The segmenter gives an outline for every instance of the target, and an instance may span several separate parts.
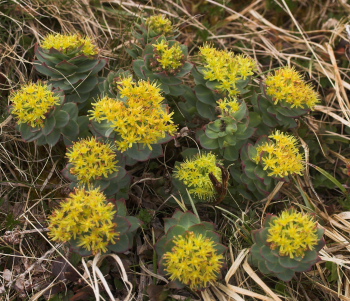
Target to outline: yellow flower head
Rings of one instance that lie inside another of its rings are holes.
[[[304,159],[303,155],[299,152],[298,147],[298,142],[296,138],[290,135],[282,133],[278,130],[268,137],[275,140],[275,142],[267,142],[257,147],[257,156],[253,159],[257,164],[262,163],[264,170],[268,170],[270,176],[284,177],[293,174],[297,174],[301,175],[305,167],[303,163]]]
[[[74,143],[72,147],[67,154],[68,160],[74,166],[70,169],[70,173],[76,176],[78,180],[84,183],[87,183],[103,176],[103,177],[107,178],[107,176],[118,170],[117,163],[116,155],[112,148],[110,144],[105,144],[96,140],[97,139],[93,137],[89,139],[84,139]]]
[[[174,29],[173,30],[172,22],[161,14],[153,16],[152,16],[146,19],[146,24],[149,28],[149,29],[154,31],[156,34],[161,35],[165,35],[165,36],[170,34],[173,33]]]
[[[300,73],[296,71],[293,67],[284,67],[276,71],[274,75],[269,75],[266,80],[267,90],[267,94],[273,97],[275,104],[279,102],[284,102],[288,104],[293,108],[297,108],[306,109],[308,108],[313,109],[315,105],[319,102],[319,96],[314,90],[312,86],[304,81]]]
[[[14,92],[10,97],[10,101],[11,101],[13,105],[11,113],[13,115],[18,119],[18,124],[28,124],[32,127],[42,127],[46,118],[46,114],[48,114],[53,107],[60,104],[59,97],[52,92],[47,85],[40,83],[33,84],[35,83],[30,83],[24,86],[18,91]]]
[[[175,134],[176,128],[171,118],[173,114],[168,112],[166,107],[163,103],[164,97],[162,97],[160,88],[156,84],[145,81],[133,82],[131,77],[121,80],[119,88],[120,94],[122,98],[127,98],[127,100],[123,101],[105,97],[99,101],[93,104],[94,108],[91,112],[90,119],[98,122],[105,121],[110,122],[113,129],[119,136],[116,142],[118,149],[123,152],[132,147],[133,144],[138,143],[146,144],[151,149],[151,145],[156,143],[168,133],[171,135]]]
[[[179,165],[175,171],[174,177],[182,181],[186,186],[190,188],[189,192],[197,196],[201,199],[208,200],[212,199],[215,196],[216,192],[212,183],[209,177],[209,174],[212,173],[217,179],[221,179],[221,172],[220,168],[216,164],[220,162],[218,162],[215,155],[211,153],[201,154],[196,156],[192,159],[188,159],[183,163]]]
[[[314,219],[311,215],[297,212],[293,209],[282,211],[281,213],[277,218],[273,219],[269,226],[267,242],[271,242],[270,248],[273,250],[278,249],[280,256],[288,256],[293,259],[295,257],[304,257],[306,250],[313,250],[316,245],[318,244],[317,225]]]
[[[41,47],[48,50],[52,48],[56,49],[63,52],[67,54],[76,50],[80,49],[79,53],[92,56],[97,54],[98,50],[97,46],[93,44],[91,38],[87,37],[84,38],[76,34],[71,35],[57,34],[48,34],[41,43]]]
[[[226,98],[226,97],[223,99],[221,99],[217,101],[218,106],[221,111],[221,114],[224,116],[230,116],[237,112],[240,108],[241,107],[237,99],[233,98]]]
[[[190,232],[185,236],[178,235],[174,240],[175,245],[171,252],[164,253],[164,263],[165,269],[170,276],[170,280],[178,280],[192,289],[201,289],[206,287],[211,282],[216,281],[219,272],[223,264],[223,255],[217,253],[215,246],[215,242],[208,238],[204,237],[200,234],[198,235],[192,232]]]
[[[225,50],[218,50],[208,45],[200,47],[200,54],[204,61],[204,65],[205,69],[203,70],[204,78],[210,81],[218,81],[218,85],[216,87],[220,92],[229,94],[227,96],[234,96],[240,93],[235,84],[240,80],[244,80],[248,77],[251,76],[256,69],[256,64],[254,60],[244,55],[236,55],[232,52]]]
[[[175,43],[174,45],[169,48],[169,43],[165,40],[164,39],[152,45],[156,50],[156,56],[155,54],[156,59],[160,64],[162,69],[167,71],[171,71],[173,72],[180,68],[184,65],[184,59],[185,57],[179,43]]]
[[[74,193],[71,193],[67,199],[61,202],[60,208],[56,209],[49,218],[49,235],[53,241],[57,241],[66,242],[73,239],[78,239],[78,245],[90,251],[90,250],[95,254],[101,251],[106,252],[109,243],[115,243],[119,236],[115,229],[117,225],[113,222],[114,216],[116,212],[112,203],[108,203],[104,194],[98,188],[92,190],[76,189]]]

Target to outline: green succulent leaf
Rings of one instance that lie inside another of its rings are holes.
[[[118,253],[122,253],[126,252],[129,248],[130,243],[128,235],[124,234],[122,235],[121,235],[118,241],[117,240],[115,244],[112,244],[108,245],[108,250],[111,251]]]
[[[61,132],[60,129],[54,129],[50,134],[46,136],[46,140],[47,142],[50,146],[54,146],[57,143],[61,136]]]
[[[52,132],[56,125],[56,121],[54,116],[50,116],[52,117],[48,117],[45,121],[44,126],[42,130],[44,135],[46,136],[50,134]]]
[[[69,114],[71,120],[72,119],[76,119],[78,115],[78,109],[77,104],[69,102],[69,103],[64,104],[61,109],[63,111],[64,111]]]
[[[179,225],[180,225],[186,229],[187,229],[192,226],[200,223],[200,220],[197,215],[196,215],[189,211],[187,211],[180,217],[179,221]]]
[[[78,136],[79,132],[79,126],[75,120],[70,120],[66,126],[62,129],[61,130],[62,134],[68,137],[69,138],[74,139]]]
[[[117,225],[116,231],[120,233],[121,236],[126,233],[129,232],[130,228],[131,228],[131,224],[126,217],[117,215],[113,220]]]
[[[62,128],[68,124],[70,117],[70,115],[65,111],[61,110],[57,110],[53,116],[56,122],[55,128]]]
[[[275,274],[280,280],[288,282],[289,281],[293,278],[294,274],[295,274],[293,270],[285,269],[287,270],[285,270],[281,273]]]

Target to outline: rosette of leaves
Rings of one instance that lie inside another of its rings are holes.
[[[306,250],[300,253],[299,256],[292,256],[289,254],[281,254],[281,253],[278,247],[274,247],[271,241],[270,229],[273,227],[273,222],[278,218],[276,215],[268,214],[261,229],[255,230],[252,232],[252,236],[254,244],[251,248],[249,260],[252,265],[259,268],[259,269],[263,274],[272,275],[284,281],[290,281],[296,272],[304,272],[310,270],[312,266],[320,260],[318,254],[325,244],[324,238],[323,240],[324,229],[318,226],[314,228],[314,233],[310,233],[314,236],[314,243]],[[296,211],[292,208],[283,213],[289,215],[289,219]],[[293,226],[294,230],[297,229],[305,233],[305,229],[300,229],[294,224]],[[298,240],[297,236],[289,238],[293,241],[297,241]],[[306,234],[304,238],[305,240],[307,235]]]
[[[268,138],[266,136],[262,136],[255,144],[249,142],[242,147],[240,151],[240,162],[229,168],[233,179],[237,182],[243,186],[236,187],[242,195],[248,198],[260,199],[268,196],[272,191],[275,187],[279,181],[288,181],[288,177],[280,178],[272,177],[268,175],[268,171],[264,169],[262,165],[256,163],[254,159],[257,155],[257,148],[264,143],[268,141]],[[279,197],[278,193],[275,198]],[[249,192],[245,191],[248,190]]]
[[[67,98],[67,102],[74,102],[80,104],[80,107],[83,107],[87,101],[97,96],[99,93],[98,84],[104,79],[98,76],[98,72],[102,70],[107,63],[106,59],[90,55],[87,55],[81,52],[82,47],[74,48],[70,51],[61,51],[55,48],[45,49],[37,45],[35,49],[35,53],[37,60],[34,62],[36,70],[40,73],[50,78],[49,83],[54,87],[63,90]]]
[[[127,210],[124,199],[121,199],[114,202],[112,201],[114,204],[117,212],[114,217],[113,222],[115,226],[115,231],[117,234],[117,238],[115,239],[115,243],[109,243],[107,246],[107,251],[104,253],[109,253],[113,252],[118,253],[123,253],[127,251],[133,247],[134,239],[137,229],[141,226],[142,222],[137,218],[133,216],[129,216]],[[72,250],[82,256],[89,256],[93,255],[93,252],[87,250],[79,245],[79,239],[73,239],[69,241]]]
[[[165,254],[175,251],[174,250],[176,238],[192,236],[195,237],[202,237],[208,239],[213,242],[213,246],[215,250],[215,256],[220,256],[220,258],[227,248],[220,243],[222,237],[217,233],[215,231],[215,224],[208,222],[201,222],[198,216],[189,211],[185,212],[177,210],[171,218],[164,218],[164,227],[165,235],[161,237],[155,246],[159,261],[159,273],[165,275],[167,274],[165,263]],[[173,280],[168,285],[169,287],[178,288],[178,289],[182,288],[186,285],[190,285],[189,283],[185,284],[177,280]],[[216,278],[210,280],[215,281],[219,276],[221,265],[212,276]],[[203,289],[206,287],[199,287],[196,289]],[[204,273],[203,271],[199,271],[199,273]],[[210,258],[208,258],[209,262]]]
[[[173,96],[179,96],[187,92],[183,85],[183,77],[189,73],[193,67],[191,63],[186,61],[188,54],[188,50],[186,46],[174,40],[167,41],[164,37],[161,37],[152,44],[147,44],[142,53],[142,58],[136,59],[133,63],[133,69],[138,78],[144,80],[157,81],[160,87],[165,94],[169,94]],[[169,67],[164,69],[159,61],[160,55],[155,45],[164,43],[169,49],[175,46],[182,50],[182,57],[180,66],[173,68]]]
[[[238,110],[228,115],[223,115],[219,118],[205,126],[205,129],[197,132],[197,136],[203,148],[211,150],[219,150],[219,152],[223,158],[230,161],[234,161],[238,159],[240,149],[255,132],[255,128],[253,127],[256,123],[256,120],[252,120],[253,124],[249,118],[249,113],[245,102],[243,100],[239,106]]]
[[[178,36],[178,32],[172,25],[171,21],[162,15],[155,15],[157,16],[152,16],[144,20],[142,20],[141,24],[135,24],[135,30],[132,31],[132,34],[138,43],[139,44],[133,43],[131,48],[126,50],[135,60],[141,56],[146,45],[151,43],[158,39],[161,36],[169,40],[174,40]]]
[[[42,126],[37,126],[33,127],[29,124],[25,123],[20,123],[17,127],[20,132],[23,139],[28,142],[36,141],[38,145],[42,145],[47,144],[54,147],[62,136],[65,145],[69,145],[79,137],[84,137],[88,135],[88,126],[89,122],[88,117],[84,116],[78,117],[78,108],[76,103],[65,103],[65,97],[62,92],[54,92],[59,98],[59,104],[54,107],[46,114],[45,120]]]

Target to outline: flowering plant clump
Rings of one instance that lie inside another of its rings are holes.
[[[78,245],[94,253],[103,252],[107,251],[107,245],[118,240],[119,233],[115,231],[116,225],[113,221],[116,212],[112,203],[108,203],[104,194],[98,189],[87,190],[83,189],[76,189],[74,193],[71,193],[67,199],[60,204],[60,208],[56,209],[49,218],[49,235],[52,240],[66,242],[72,240],[78,239]]]
[[[74,143],[71,149],[67,152],[67,157],[72,166],[70,173],[76,176],[80,182],[86,183],[99,178],[103,176],[105,178],[113,172],[118,171],[116,155],[112,148],[112,146],[108,144],[105,144],[96,140],[97,139],[93,137],[89,139],[84,139]]]
[[[264,167],[263,169],[269,171],[268,176],[283,177],[293,174],[297,174],[301,175],[305,167],[303,162],[304,160],[303,155],[299,151],[297,145],[297,139],[290,135],[282,133],[278,130],[269,137],[275,140],[275,142],[266,142],[261,145],[257,147],[257,154],[254,159],[257,164],[261,163]]]
[[[188,285],[192,289],[201,289],[207,287],[209,283],[215,281],[223,265],[222,259],[224,259],[223,255],[217,253],[215,247],[216,243],[209,238],[207,238],[201,234],[197,235],[193,232],[187,232],[187,235],[179,235],[173,240],[174,246],[171,251],[164,254],[164,263],[165,269],[171,280],[178,280],[184,284]]]
[[[206,44],[204,47],[200,47],[200,54],[204,61],[204,68],[202,71],[205,80],[216,81],[219,83],[214,87],[222,93],[232,96],[239,94],[239,90],[237,87],[237,83],[241,80],[245,80],[255,72],[256,68],[256,62],[250,58],[243,55],[236,55],[232,52],[224,50],[219,50]]]
[[[154,31],[156,34],[161,35],[161,34],[166,36],[167,35],[172,34],[174,30],[172,24],[172,22],[161,14],[153,16],[147,18],[146,23],[150,30]]]
[[[267,90],[267,94],[273,97],[274,103],[276,104],[280,102],[289,104],[291,108],[297,108],[306,109],[308,108],[313,109],[315,105],[319,102],[319,97],[310,84],[305,83],[300,73],[296,71],[293,67],[284,67],[276,71],[274,75],[269,75],[266,80]]]
[[[297,212],[293,207],[284,211],[278,216],[272,215],[268,215],[263,224],[262,229],[252,231],[252,236],[254,243],[251,249],[250,260],[253,265],[259,268],[260,271],[265,274],[271,274],[285,281],[290,281],[296,272],[304,272],[311,269],[312,265],[320,260],[318,253],[325,244],[323,237],[324,229],[318,226],[313,216]]]
[[[179,69],[184,65],[185,61],[185,56],[181,48],[179,43],[176,43],[169,47],[169,42],[163,39],[155,44],[151,45],[154,46],[155,52],[154,58],[161,65],[153,69],[156,71],[167,71],[175,75]],[[156,65],[159,65],[151,62],[151,66]]]
[[[71,35],[59,34],[48,34],[44,39],[41,44],[41,48],[49,50],[53,48],[60,51],[66,54],[73,52],[79,51],[79,53],[89,56],[97,55],[98,51],[97,46],[93,44],[92,40],[88,37],[84,38],[76,34]]]
[[[171,135],[176,131],[176,126],[174,125],[171,117],[174,113],[168,113],[166,108],[163,103],[164,97],[162,97],[160,88],[156,84],[140,80],[138,83],[133,82],[131,77],[121,80],[119,89],[121,99],[127,98],[125,101],[105,97],[99,101],[93,104],[94,108],[91,112],[90,119],[99,123],[103,121],[109,122],[110,126],[118,135],[116,143],[118,149],[123,152],[130,148],[136,143],[143,143],[152,149],[151,144],[157,143],[160,139],[165,137],[167,133]]]
[[[12,108],[11,112],[17,119],[19,124],[28,124],[32,127],[43,127],[46,116],[54,106],[60,104],[59,96],[55,95],[47,85],[40,83],[30,83],[24,86],[18,91],[15,92],[11,95],[10,100],[12,103]]]
[[[213,174],[217,179],[221,179],[221,169],[217,165],[219,162],[214,154],[210,153],[205,154],[200,154],[191,159],[187,159],[185,162],[178,165],[174,173],[174,177],[182,181],[186,186],[190,188],[188,191],[201,199],[208,200],[213,199],[216,193],[214,186],[208,174]]]
[[[288,256],[291,258],[299,257],[304,258],[306,250],[313,250],[318,243],[317,226],[313,216],[307,214],[303,214],[294,210],[284,211],[277,218],[272,220],[268,232],[269,233],[267,241],[271,243],[270,248],[273,250],[278,250],[281,256]]]
[[[241,108],[241,104],[234,98],[227,98],[225,97],[224,99],[220,99],[217,101],[218,107],[219,108],[221,112],[221,116],[218,117],[225,116],[231,116],[235,113]]]

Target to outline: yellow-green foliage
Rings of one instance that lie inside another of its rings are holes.
[[[239,94],[239,90],[236,88],[236,84],[239,80],[243,80],[252,75],[256,68],[256,62],[247,56],[241,55],[236,55],[232,52],[225,50],[219,50],[206,44],[204,47],[200,47],[200,54],[204,61],[204,66],[205,68],[203,72],[204,78],[210,81],[217,81],[219,82],[216,88],[221,92],[233,96]]]
[[[147,17],[146,24],[150,30],[153,30],[156,34],[163,35],[167,35],[173,33],[174,29],[173,30],[172,22],[163,15],[159,14],[159,15],[152,16],[148,18]]]
[[[293,136],[286,134],[282,133],[278,130],[268,137],[276,141],[267,142],[257,147],[257,155],[254,159],[257,164],[261,163],[264,166],[264,170],[268,171],[270,176],[284,177],[289,175],[296,174],[302,175],[302,173],[305,167],[304,164],[304,159],[303,155],[299,152],[298,147],[298,143],[297,139]]]
[[[49,218],[49,235],[53,241],[67,242],[73,239],[78,239],[78,245],[88,250],[92,250],[93,253],[103,252],[107,251],[107,245],[110,243],[115,243],[119,235],[115,230],[117,225],[113,223],[113,219],[116,212],[112,203],[108,203],[104,194],[98,189],[89,190],[81,189],[76,189],[74,193],[71,193],[67,199],[61,202],[60,208],[56,209]]]
[[[177,168],[174,173],[174,177],[182,181],[186,186],[190,188],[189,192],[197,196],[201,199],[208,200],[212,199],[215,195],[216,192],[212,183],[209,177],[209,174],[212,173],[216,178],[221,179],[221,172],[220,168],[216,164],[220,162],[218,162],[215,155],[211,153],[197,155],[191,159],[187,159],[185,162],[180,164]]]
[[[105,178],[112,173],[118,170],[117,164],[118,162],[116,155],[112,148],[110,144],[105,144],[96,140],[96,138],[92,137],[89,139],[84,139],[74,143],[70,150],[66,153],[69,161],[73,166],[70,170],[70,173],[76,176],[78,180],[84,183],[87,183],[100,178],[103,176]]]
[[[41,47],[48,50],[52,48],[56,49],[65,53],[69,53],[76,50],[80,49],[79,53],[87,55],[95,55],[99,52],[97,46],[93,44],[92,40],[88,37],[84,38],[76,34],[71,35],[59,34],[48,34],[41,43]]]
[[[174,113],[168,113],[167,109],[163,103],[164,98],[161,94],[161,90],[156,84],[141,80],[137,83],[133,82],[131,77],[122,80],[119,84],[119,90],[122,98],[127,97],[126,101],[118,100],[106,97],[93,104],[94,109],[90,111],[91,115],[90,119],[99,122],[106,120],[112,124],[112,128],[121,137],[116,142],[117,148],[121,151],[125,151],[130,148],[136,143],[145,143],[151,150],[151,145],[156,143],[168,133],[171,135],[176,131],[176,126],[174,125],[171,117]]]
[[[157,51],[157,60],[161,65],[162,69],[168,71],[173,71],[183,66],[184,62],[184,55],[181,48],[179,43],[175,43],[174,45],[169,48],[169,43],[165,40],[161,40],[160,42],[152,45],[153,46],[154,46]]]
[[[317,225],[313,217],[307,214],[303,214],[295,211],[296,210],[284,210],[279,216],[270,223],[269,233],[267,241],[271,243],[270,248],[273,249],[278,249],[280,255],[285,256],[289,256],[290,258],[299,257],[303,257],[306,250],[313,250],[318,243]]]
[[[174,240],[175,245],[171,252],[165,253],[164,258],[165,259],[164,264],[171,280],[178,280],[187,285],[192,289],[199,289],[204,288],[211,282],[216,281],[219,272],[223,264],[223,255],[217,253],[215,246],[216,244],[210,239],[202,236],[202,234],[197,235],[192,232],[190,232],[185,236],[178,235]]]
[[[226,97],[223,99],[221,99],[217,101],[218,106],[221,111],[221,115],[224,116],[230,116],[236,112],[240,109],[240,105],[237,100],[237,99],[230,97],[226,98]]]
[[[308,108],[313,109],[315,105],[319,102],[319,97],[311,85],[306,83],[303,79],[301,74],[292,67],[284,67],[276,71],[274,75],[269,75],[266,80],[267,90],[267,94],[273,97],[275,104],[279,102],[284,101],[292,106],[290,108],[300,108],[304,109]]]
[[[47,85],[37,82],[39,83],[30,83],[24,86],[18,91],[14,92],[10,97],[13,106],[12,109],[11,114],[15,116],[19,125],[23,123],[28,124],[32,127],[42,127],[46,118],[46,114],[50,112],[50,111],[54,106],[59,104],[59,97],[54,94]]]

